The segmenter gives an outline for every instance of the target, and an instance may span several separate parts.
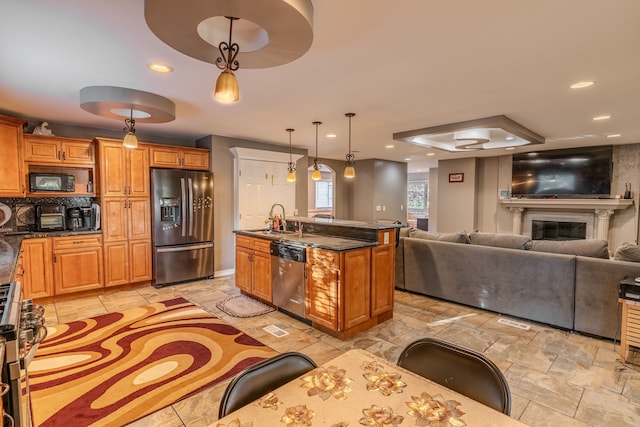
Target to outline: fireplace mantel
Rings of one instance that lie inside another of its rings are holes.
[[[609,224],[610,218],[616,210],[625,209],[633,204],[633,199],[620,199],[616,198],[608,199],[540,199],[512,198],[510,199],[500,199],[499,203],[510,211],[512,215],[513,225],[512,224],[513,233],[518,234],[522,234],[522,214],[527,209],[544,210],[560,212],[575,211],[592,211],[596,216],[597,222],[595,238],[600,239],[608,240]]]
[[[625,209],[633,204],[633,199],[618,199],[614,198],[610,199],[537,199],[515,198],[509,199],[502,199],[498,201],[507,208],[547,209],[556,210],[572,210],[576,209],[585,210],[594,210],[605,209],[612,210]]]

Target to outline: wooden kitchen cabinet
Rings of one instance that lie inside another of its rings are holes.
[[[23,274],[21,282],[25,298],[40,298],[49,297],[54,295],[52,253],[51,238],[35,238],[33,239],[24,239],[21,245]]]
[[[52,237],[53,253],[54,285],[54,290],[57,295],[99,288],[103,287],[103,260],[102,237],[97,234],[94,235],[80,235],[64,237]]]
[[[272,302],[271,269],[271,258],[269,250],[270,241],[266,239],[253,238],[236,234],[236,286],[246,293],[270,303]]]
[[[100,182],[102,225],[104,240],[104,258],[105,286],[113,286],[144,281],[149,281],[153,279],[152,264],[150,176],[149,159],[149,147],[145,144],[141,144],[135,149],[124,148],[121,140],[97,139]]]
[[[100,196],[105,197],[150,197],[149,150],[144,144],[140,144],[138,148],[134,149],[125,148],[121,141],[102,139],[98,139],[98,149],[100,180]]]
[[[23,125],[25,121],[2,115],[0,115],[0,152],[2,152],[2,167],[0,167],[0,197],[24,197],[25,193],[25,177],[23,173]]]
[[[190,148],[185,147],[165,146],[152,145],[150,148],[150,163],[151,167],[171,168],[175,168],[199,170],[209,170],[210,160],[210,153],[208,149]]]
[[[394,301],[395,275],[395,246],[397,229],[378,230],[378,246],[372,248],[372,261],[371,270],[372,274],[371,283],[371,316],[381,315],[393,311]]]
[[[315,326],[320,326],[336,332],[339,337],[345,338],[359,332],[358,326],[369,322],[371,317],[370,267],[371,263],[371,251],[369,247],[341,252],[338,252],[315,248],[308,249],[307,258],[306,274],[307,318],[311,320]]]
[[[40,164],[45,164],[91,166],[95,166],[95,151],[92,141],[87,140],[38,135],[25,135],[24,139],[25,151],[25,161]]]

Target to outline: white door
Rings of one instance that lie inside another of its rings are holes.
[[[284,206],[286,216],[293,216],[295,205],[295,183],[286,182],[287,165],[279,162],[274,162],[244,159],[238,159],[238,175],[239,229],[264,228],[273,204],[278,203]],[[274,212],[281,216],[281,210],[278,206]]]

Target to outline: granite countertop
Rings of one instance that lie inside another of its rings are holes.
[[[235,230],[234,233],[248,236],[289,243],[301,246],[325,249],[336,251],[342,251],[373,246],[377,246],[377,242],[368,241],[338,237],[304,233],[300,236],[293,232],[269,232],[262,229],[256,230]]]
[[[286,222],[294,222],[299,221],[303,223],[317,224],[338,226],[376,230],[394,228],[400,228],[404,225],[390,222],[386,223],[385,222],[377,223],[349,220],[333,219],[310,217],[287,217]]]
[[[0,284],[8,283],[12,280],[15,270],[16,265],[20,252],[20,246],[24,236],[12,236],[0,235]]]

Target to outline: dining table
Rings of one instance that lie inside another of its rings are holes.
[[[393,427],[400,426],[525,426],[521,422],[505,414],[396,365],[369,352],[359,349],[352,349],[306,373],[247,405],[214,422],[212,427],[243,427],[276,426],[296,427],[309,426],[330,426],[334,427],[359,426]]]

